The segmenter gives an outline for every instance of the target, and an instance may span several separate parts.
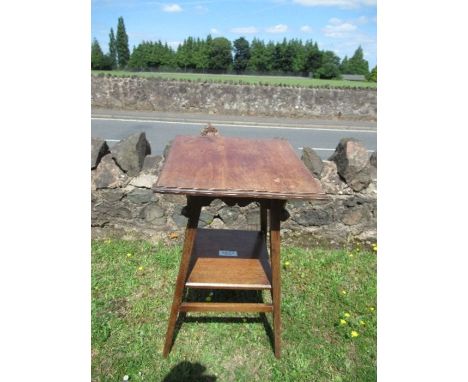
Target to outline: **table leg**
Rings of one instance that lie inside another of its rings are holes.
[[[280,267],[280,213],[282,206],[281,201],[274,200],[271,204],[270,215],[270,250],[272,273],[272,289],[274,336],[274,350],[276,359],[281,357],[281,290]]]
[[[260,209],[260,220],[261,232],[263,233],[264,237],[265,241],[266,240],[268,227],[267,224],[267,211],[268,213],[267,207],[266,205],[262,203]]]
[[[174,331],[177,318],[182,300],[184,288],[185,280],[187,276],[188,269],[196,234],[201,208],[201,204],[194,198],[188,198],[187,211],[189,215],[185,233],[184,245],[177,279],[175,289],[168,325],[163,352],[163,357],[167,357],[172,345]]]

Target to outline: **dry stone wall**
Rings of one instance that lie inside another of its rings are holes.
[[[92,234],[94,238],[117,237],[127,239],[143,239],[152,241],[181,240],[187,220],[180,212],[186,201],[185,196],[154,194],[151,188],[158,178],[165,157],[150,154],[151,149],[144,133],[137,133],[127,138],[109,150],[104,140],[92,139],[91,170],[92,198],[91,202],[92,218]],[[286,242],[307,246],[316,243],[341,245],[353,239],[371,243],[376,241],[377,191],[376,167],[377,155],[373,154],[370,161],[362,143],[353,139],[342,139],[330,160],[322,161],[312,149],[305,147],[302,159],[313,175],[320,180],[323,188],[329,198],[323,201],[291,201],[286,205],[291,217],[282,224],[282,235]],[[199,227],[227,229],[258,229],[260,219],[258,206],[251,204],[245,207],[227,206],[220,200],[214,200],[210,206],[202,208]],[[125,165],[129,170],[124,169],[120,158],[124,158]]]
[[[150,78],[128,77],[124,78],[106,75],[91,77],[92,107],[112,109],[124,109],[148,111],[185,112],[201,112],[210,114],[270,116],[279,117],[341,119],[375,121],[377,114],[377,93],[375,89],[346,89],[306,88],[286,86],[244,85],[225,84],[221,83],[177,81],[158,78]]]

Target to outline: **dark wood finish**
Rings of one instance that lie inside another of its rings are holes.
[[[280,258],[280,214],[284,204],[279,201],[272,202],[272,207],[270,210],[270,249],[272,273],[272,298],[274,307],[273,312],[274,340],[274,350],[276,358],[280,358],[281,354],[281,299]]]
[[[252,197],[272,199],[312,199],[325,198],[319,181],[312,176],[310,172],[298,158],[287,140],[279,139],[247,139],[231,137],[213,136],[196,137],[188,136],[177,136],[173,142],[157,183],[152,187],[155,192],[201,196]]]
[[[260,207],[260,222],[261,232],[263,233],[264,239],[266,239],[268,230],[268,227],[267,222],[268,224],[267,218],[268,210],[265,204],[262,203]]]
[[[287,141],[279,139],[268,139],[256,140],[210,136],[200,137],[179,136],[174,141],[157,182],[152,188],[157,193],[187,194],[187,204],[181,213],[188,218],[183,250],[166,335],[163,356],[167,357],[172,345],[176,321],[180,312],[268,312],[273,314],[274,352],[278,359],[281,355],[281,292],[280,269],[280,222],[290,217],[285,208],[286,199],[326,199],[319,182],[315,179],[296,155]],[[230,206],[236,205],[245,206],[253,202],[260,203],[260,231],[241,231],[197,229],[201,208],[208,205],[217,197]],[[256,303],[182,302],[185,287],[211,289],[270,289],[272,296],[272,304]],[[220,250],[237,252],[237,257],[224,257],[219,254]],[[270,256],[267,251],[267,238],[269,238]]]
[[[268,259],[267,249],[261,232],[253,231],[227,230],[199,229],[192,254],[188,278],[186,282],[187,287],[206,289],[250,289],[255,290],[271,288],[271,269]],[[219,250],[233,251],[237,252],[238,257],[225,257],[219,256]]]
[[[170,313],[163,352],[163,357],[167,357],[168,354],[172,345],[174,331],[177,318],[179,311],[179,307],[181,303],[184,289],[184,282],[187,276],[191,255],[197,232],[197,228],[201,209],[201,203],[195,198],[188,197],[188,210],[190,212],[185,233],[184,245],[174,294],[173,301]]]
[[[264,312],[268,313],[273,311],[273,305],[269,304],[257,303],[217,303],[209,302],[211,303],[193,302],[183,302],[180,306],[180,311],[185,312]]]

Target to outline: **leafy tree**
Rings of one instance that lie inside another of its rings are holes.
[[[163,45],[161,41],[155,42],[146,42],[144,41],[134,48],[129,60],[128,65],[129,67],[140,70],[157,69],[161,66],[174,66],[174,51],[166,44]]]
[[[234,59],[233,66],[234,70],[238,73],[244,72],[246,70],[250,57],[250,48],[249,43],[243,36],[233,42],[234,48]]]
[[[347,65],[347,73],[345,74],[358,74],[367,76],[369,73],[369,67],[368,63],[363,57],[363,51],[361,46],[359,46],[351,58],[348,60]]]
[[[128,62],[130,57],[130,53],[128,43],[128,37],[125,28],[123,17],[119,17],[118,22],[116,38],[116,45],[118,64],[119,68],[125,68]]]
[[[113,28],[111,28],[109,36],[109,56],[111,63],[112,70],[113,68],[114,70],[117,66],[117,49],[116,40],[114,34]]]
[[[377,66],[375,66],[371,71],[367,78],[367,80],[373,82],[377,82]]]
[[[308,41],[305,46],[306,53],[305,56],[305,70],[311,73],[315,76],[316,72],[322,65],[322,60],[323,52],[319,50],[317,43],[312,43],[312,41]]]
[[[288,42],[292,53],[292,71],[296,73],[300,73],[306,71],[306,51],[304,46],[302,40],[293,39]]]
[[[270,57],[268,57],[267,51],[264,41],[254,38],[251,44],[250,49],[250,58],[247,69],[256,72],[268,72],[271,68],[271,61],[272,61]]]
[[[338,78],[340,77],[340,69],[339,71],[340,60],[338,56],[336,56],[334,52],[330,51],[325,51],[322,55],[322,62],[320,68],[316,72],[316,77],[323,79],[327,79]]]
[[[232,49],[231,42],[227,39],[223,37],[217,37],[212,40],[209,47],[208,54],[208,68],[215,70],[227,70],[232,63],[232,57],[231,53]]]
[[[111,68],[111,64],[110,59],[108,56],[104,55],[102,50],[97,40],[95,39],[94,39],[91,46],[91,69],[94,70],[107,70]]]
[[[349,61],[347,56],[345,56],[340,65],[340,72],[343,74],[349,74]]]

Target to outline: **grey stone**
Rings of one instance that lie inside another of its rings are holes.
[[[357,225],[365,220],[368,214],[368,211],[362,206],[358,206],[358,207],[346,209],[343,214],[341,221],[345,224],[349,226],[353,225]]]
[[[176,211],[172,214],[172,218],[177,226],[181,228],[182,228],[186,227],[188,219],[184,216],[180,214],[180,209],[177,211]]]
[[[320,177],[323,167],[323,163],[321,159],[312,148],[306,147],[304,147],[303,150],[301,159],[309,170],[316,178],[320,179]]]
[[[330,209],[325,209],[311,208],[313,209],[304,210],[300,211],[298,214],[293,216],[292,219],[299,224],[303,226],[318,226],[327,225],[333,222],[333,217]]]
[[[171,147],[173,141],[171,140],[165,147],[163,151],[163,158],[164,160],[167,159],[168,154]]]
[[[184,205],[187,203],[187,199],[185,195],[169,194],[161,194],[160,199],[163,202],[172,203],[180,205]]]
[[[91,169],[92,169],[96,168],[100,161],[102,157],[108,153],[109,153],[109,149],[107,144],[106,141],[98,138],[91,138]]]
[[[96,188],[96,189],[107,188],[115,188],[122,187],[128,179],[127,175],[116,165],[112,158],[111,154],[107,154],[102,158],[93,175],[93,182]]]
[[[236,206],[230,207],[226,206],[219,210],[218,213],[223,222],[230,225],[234,223],[237,219],[240,213],[240,208]]]
[[[137,177],[133,178],[130,182],[130,185],[137,187],[151,189],[152,187],[156,182],[158,178],[156,175],[144,173],[140,173]]]
[[[148,189],[136,188],[127,194],[127,199],[131,202],[137,204],[141,204],[150,202],[155,200],[155,196],[153,192]]]
[[[256,225],[260,225],[260,212],[257,210],[250,210],[252,211],[248,211],[247,214],[246,218],[247,220],[247,224],[250,226]]]
[[[200,214],[199,222],[200,222],[202,226],[205,226],[210,224],[213,220],[213,215],[208,212],[204,210],[202,210]]]
[[[143,208],[140,213],[140,217],[147,221],[152,222],[156,219],[161,218],[164,216],[164,210],[160,207],[156,205],[152,204],[150,204]]]
[[[336,163],[338,173],[354,191],[360,191],[366,188],[371,181],[370,166],[367,150],[361,142],[353,138],[342,138],[339,143],[330,159]]]
[[[374,151],[371,155],[369,159],[370,164],[374,167],[377,167],[377,151]]]
[[[225,224],[222,220],[218,218],[214,218],[210,225],[210,228],[217,229],[223,229],[225,228]]]
[[[100,202],[97,202],[94,207],[93,211],[97,219],[108,219],[112,218],[117,219],[131,219],[132,215],[130,209],[124,205],[119,203],[115,203],[104,201]]]
[[[115,188],[117,189],[103,189],[96,192],[96,196],[110,203],[114,203],[119,201],[123,198],[124,194],[123,190],[119,188]]]
[[[155,175],[158,175],[160,171],[160,167],[162,160],[162,156],[158,155],[147,155],[144,159],[142,170],[144,172]]]
[[[136,133],[119,142],[111,148],[111,153],[116,162],[122,170],[126,172],[130,176],[136,176],[142,168],[145,156],[151,154],[151,149],[149,143],[146,139],[146,136],[144,132]]]
[[[323,191],[327,194],[341,195],[344,194],[351,194],[354,192],[338,175],[336,163],[331,161],[323,161],[323,168],[321,174],[321,182]]]

